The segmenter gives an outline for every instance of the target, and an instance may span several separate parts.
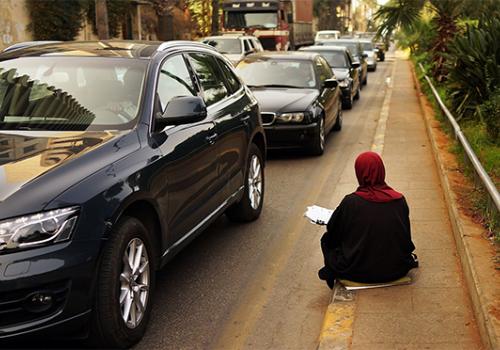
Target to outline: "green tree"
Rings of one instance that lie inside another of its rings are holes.
[[[31,20],[28,28],[33,34],[34,40],[74,40],[83,26],[83,10],[84,8],[82,0],[71,1],[61,0],[46,0],[42,1],[36,0],[27,0],[26,4]]]

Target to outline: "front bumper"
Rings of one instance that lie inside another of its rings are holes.
[[[317,123],[315,122],[308,124],[299,124],[293,125],[275,124],[264,127],[267,141],[267,145],[269,149],[301,148],[307,146],[317,135]]]
[[[43,330],[43,336],[50,335],[60,335],[69,336],[73,333],[83,332],[90,314],[95,272],[96,258],[99,247],[99,241],[86,241],[84,242],[67,242],[39,248],[0,255],[0,322],[0,341],[11,340],[17,336],[24,335],[34,335]]]

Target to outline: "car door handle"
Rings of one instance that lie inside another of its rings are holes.
[[[206,137],[206,139],[210,145],[214,144],[218,136],[218,135],[219,134],[215,133],[211,135]]]

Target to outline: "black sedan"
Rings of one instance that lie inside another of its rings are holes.
[[[262,118],[269,148],[290,148],[305,147],[309,149],[312,154],[321,155],[324,151],[326,135],[332,130],[340,130],[342,126],[342,116],[341,93],[332,70],[325,59],[317,53],[297,52],[266,52],[251,55],[237,65],[237,71],[246,83],[252,90],[260,105]]]
[[[362,85],[366,85],[368,81],[368,69],[367,54],[364,53],[363,48],[358,39],[339,39],[335,40],[331,40],[325,41],[321,45],[328,46],[341,46],[345,47],[349,50],[353,57],[355,61],[353,61],[360,64],[358,70],[360,75],[360,81]]]
[[[93,344],[99,348],[118,347],[127,349],[142,338],[152,309],[156,272],[223,212],[232,220],[250,221],[258,218],[263,207],[264,187],[265,134],[260,119],[257,101],[236,76],[228,60],[208,45],[188,42],[121,42],[103,41],[44,44],[13,48],[0,55],[0,340],[30,336],[45,337],[49,335],[82,336],[89,334]]]
[[[360,65],[357,61],[356,63],[349,50],[341,46],[311,46],[302,48],[299,50],[319,53],[326,59],[331,68],[332,68],[337,79],[342,92],[342,105],[344,109],[351,109],[353,105],[353,99],[360,99],[360,93],[361,87],[358,69]]]

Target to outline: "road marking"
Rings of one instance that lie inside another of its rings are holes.
[[[325,317],[319,340],[318,350],[348,350],[352,341],[352,334],[355,306],[354,297],[355,299],[355,293],[347,291],[343,286],[337,284],[334,288],[332,300],[326,311]]]
[[[386,78],[386,94],[383,103],[379,119],[377,125],[371,151],[378,153],[380,155],[382,155],[384,147],[385,135],[387,121],[389,114],[389,107],[392,95],[393,87],[394,74],[396,65],[396,61],[392,65],[391,75]]]

